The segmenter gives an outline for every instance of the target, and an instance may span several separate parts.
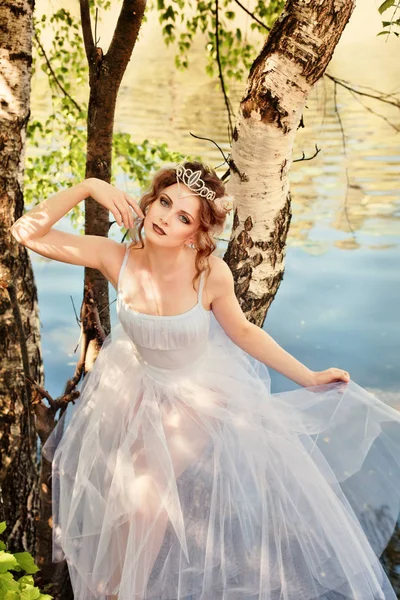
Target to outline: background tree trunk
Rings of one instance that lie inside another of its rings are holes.
[[[88,0],[80,0],[82,28],[86,54],[89,65],[89,76],[90,92],[87,123],[87,150],[86,177],[95,177],[110,182],[112,161],[112,146],[115,108],[120,84],[134,47],[142,21],[146,4],[145,0],[124,0],[111,44],[106,54],[96,45],[93,38],[90,13]],[[77,373],[76,382],[90,370],[101,348],[104,338],[110,331],[110,323],[108,282],[100,272],[94,269],[85,268],[84,281],[84,297],[80,314],[82,333],[82,369]],[[52,595],[56,598],[64,600],[72,600],[73,594],[69,579],[67,564],[63,561],[54,565],[51,561],[51,534],[48,517],[51,512],[51,488],[50,483],[41,495],[41,520],[40,524],[43,541],[41,545],[38,560],[41,570],[40,585],[53,583]],[[85,234],[109,236],[109,212],[90,197],[85,202]],[[42,475],[50,473],[48,461],[42,456]]]
[[[96,45],[93,38],[88,0],[80,0],[83,35],[89,67],[90,92],[87,125],[87,152],[86,177],[96,177],[111,182],[112,142],[116,101],[121,81],[136,42],[146,5],[146,0],[124,0],[111,44],[106,54]],[[100,272],[89,268],[85,268],[84,282],[85,288],[91,290],[100,315],[101,324],[105,335],[110,332],[110,323],[108,282]],[[85,234],[91,234],[107,236],[110,224],[108,211],[89,197],[85,202]],[[96,328],[92,327],[84,331],[88,338],[87,369],[90,369],[100,349],[103,340]]]
[[[35,537],[35,523],[38,507],[38,489],[36,447],[37,439],[32,408],[32,391],[24,376],[28,375],[43,384],[43,370],[40,346],[40,326],[38,313],[37,294],[31,263],[26,248],[16,242],[9,232],[9,227],[23,214],[23,173],[26,127],[29,116],[32,52],[31,48],[33,0],[21,0],[14,2],[4,0],[0,5],[0,241],[0,461],[0,520],[7,521],[8,544],[10,549],[34,551]]]
[[[284,274],[285,245],[291,218],[291,203],[288,176],[291,165],[294,139],[309,92],[325,70],[355,5],[355,0],[289,0],[279,18],[275,23],[260,54],[252,65],[245,93],[241,101],[237,122],[233,134],[231,175],[228,188],[236,201],[232,236],[224,257],[234,274],[237,296],[248,319],[261,326]]]

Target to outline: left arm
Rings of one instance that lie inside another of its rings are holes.
[[[301,386],[307,387],[334,381],[349,381],[350,377],[344,370],[332,368],[319,372],[312,371],[286,351],[264,330],[247,320],[234,293],[234,283],[232,274],[229,268],[223,260],[213,257],[211,264],[211,271],[207,286],[211,303],[211,307],[216,318],[228,336],[240,347],[249,354],[261,362],[281,373]]]

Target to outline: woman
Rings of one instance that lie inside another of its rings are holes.
[[[106,340],[91,372],[86,376],[69,425],[56,449],[54,433],[44,447],[45,455],[53,459],[53,560],[67,559],[76,599],[238,600],[393,599],[397,598],[378,560],[395,527],[400,501],[400,415],[352,381],[346,371],[334,367],[315,373],[281,348],[266,332],[247,321],[235,296],[232,274],[226,264],[214,255],[213,235],[222,229],[228,207],[224,186],[213,170],[196,161],[161,169],[139,203],[101,180],[88,179],[51,197],[24,215],[11,228],[16,240],[38,253],[53,259],[98,269],[116,287],[118,324]],[[134,212],[140,222],[134,241],[125,245],[103,237],[74,235],[51,228],[64,214],[89,195],[112,212],[119,225],[134,230]],[[303,387],[285,393],[271,394],[268,367],[272,367]]]

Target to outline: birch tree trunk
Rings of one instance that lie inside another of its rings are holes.
[[[234,130],[231,155],[232,160],[229,193],[233,194],[236,200],[232,236],[224,258],[234,273],[237,296],[248,319],[261,326],[284,274],[285,245],[291,218],[291,203],[288,176],[291,165],[294,139],[309,92],[324,72],[355,6],[355,0],[288,0],[280,17],[275,23],[260,54],[251,67],[245,93],[241,101],[236,126]]]
[[[36,290],[31,263],[26,248],[16,242],[9,232],[9,226],[23,214],[23,173],[26,127],[29,114],[32,53],[31,49],[33,0],[3,0],[0,4],[0,239],[0,487],[0,519],[7,522],[8,545],[10,549],[34,551],[35,539],[35,523],[38,507],[38,486],[36,460],[36,436],[32,406],[32,392],[25,376],[30,376],[40,383],[44,381],[40,345],[40,328]]]

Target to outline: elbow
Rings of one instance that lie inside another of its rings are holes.
[[[17,242],[25,246],[27,246],[29,241],[28,238],[23,232],[18,224],[17,220],[9,229],[9,230],[11,234]]]

